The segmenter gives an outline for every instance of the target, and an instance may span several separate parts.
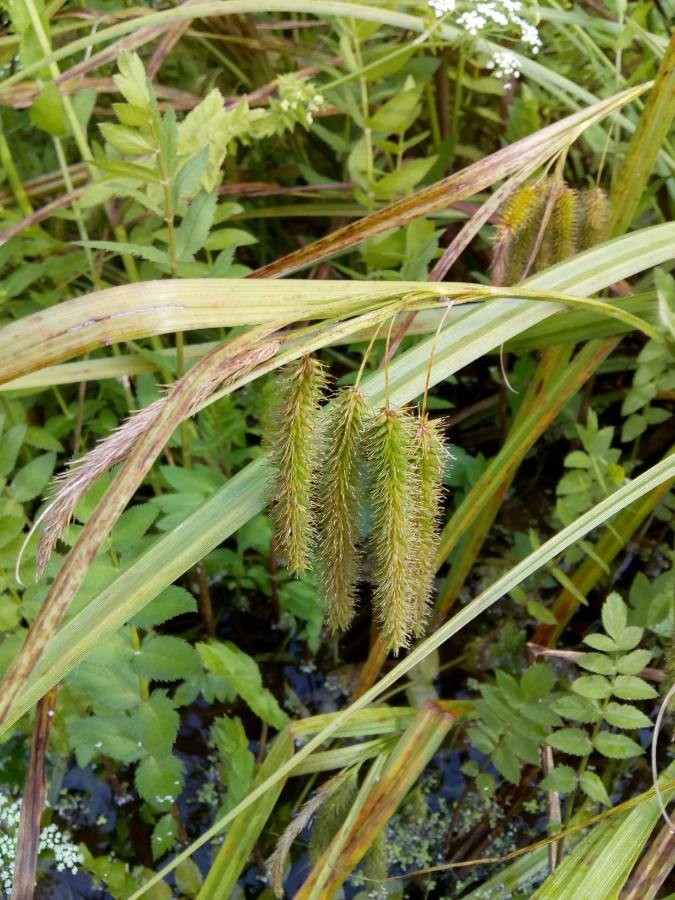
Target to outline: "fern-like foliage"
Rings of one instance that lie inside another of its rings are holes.
[[[353,618],[356,604],[356,592],[360,563],[357,545],[359,534],[360,502],[362,491],[362,474],[360,462],[361,446],[366,405],[364,397],[357,388],[349,388],[340,392],[327,410],[323,421],[324,439],[320,469],[321,475],[317,492],[316,517],[319,540],[318,548],[321,582],[330,627],[334,631],[346,630]]]
[[[414,505],[414,548],[416,575],[414,587],[414,635],[419,638],[423,634],[430,608],[439,542],[443,495],[443,476],[448,456],[443,434],[444,423],[441,419],[431,420],[426,412],[418,419],[414,443],[417,494]]]
[[[375,584],[373,598],[375,613],[385,638],[394,652],[408,645],[414,624],[414,584],[417,577],[416,565],[413,569],[414,525],[414,504],[419,492],[413,460],[416,422],[408,410],[388,407],[378,412],[366,436],[367,447],[366,452],[369,465],[372,489],[372,540],[375,563]]]
[[[326,383],[326,377],[323,366],[318,359],[306,355],[295,365],[287,369],[282,375],[279,401],[270,417],[268,443],[271,459],[277,470],[272,513],[276,528],[276,547],[293,575],[310,569],[315,537],[313,493],[320,450],[319,422],[321,401]]]

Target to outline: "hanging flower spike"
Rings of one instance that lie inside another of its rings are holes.
[[[356,603],[356,588],[359,574],[360,562],[357,544],[359,535],[360,501],[362,490],[362,477],[360,461],[364,416],[366,406],[364,397],[357,388],[349,388],[340,392],[326,412],[323,424],[325,439],[322,450],[321,477],[315,514],[318,530],[318,552],[320,564],[320,578],[330,627],[333,632],[346,630],[354,617]]]
[[[394,652],[408,646],[414,622],[414,582],[417,576],[416,567],[411,567],[414,530],[413,525],[414,504],[417,494],[413,461],[413,449],[415,421],[407,410],[388,407],[378,412],[368,432],[366,453],[370,471],[372,490],[372,514],[371,531],[375,562],[375,587],[373,597],[375,615],[381,626],[384,638]]]
[[[290,573],[297,574],[309,570],[315,538],[315,526],[312,500],[320,451],[319,430],[320,402],[327,382],[322,363],[310,356],[305,356],[295,365],[287,369],[282,376],[279,401],[271,417],[271,431],[267,440],[271,459],[277,469],[272,513],[276,528],[276,549],[285,558]]]
[[[412,562],[415,572],[414,633],[417,638],[423,636],[431,605],[439,544],[442,507],[444,494],[443,477],[449,456],[443,434],[444,422],[440,419],[430,420],[427,413],[422,413],[417,423],[414,445],[417,495],[414,506],[414,536],[412,549],[414,558]]]

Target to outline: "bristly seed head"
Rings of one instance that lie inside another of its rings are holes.
[[[357,546],[359,535],[360,513],[360,500],[362,491],[361,448],[366,401],[358,389],[348,388],[341,391],[326,411],[321,427],[325,435],[321,453],[321,477],[318,487],[315,514],[318,533],[318,549],[321,585],[324,596],[329,625],[334,632],[344,630],[349,626],[355,613],[356,593],[360,562]]]
[[[443,477],[449,457],[443,434],[444,421],[440,419],[431,420],[426,413],[419,416],[414,438],[414,462],[416,469],[415,481],[417,493],[414,505],[414,537],[413,541],[414,563],[416,572],[414,600],[414,633],[417,638],[423,635],[429,613],[435,575],[440,535],[440,525],[444,492]]]
[[[276,548],[286,561],[290,572],[296,575],[310,568],[315,536],[313,497],[320,446],[319,431],[320,403],[326,383],[326,376],[322,364],[310,356],[306,356],[282,373],[279,402],[271,418],[270,433],[266,439],[271,459],[277,470],[272,513],[276,527]]]
[[[385,638],[394,652],[408,645],[414,625],[414,582],[417,576],[413,563],[414,507],[417,490],[413,460],[415,420],[406,409],[386,408],[378,412],[366,435],[366,451],[372,486],[372,514],[371,531],[375,562],[374,610]]]

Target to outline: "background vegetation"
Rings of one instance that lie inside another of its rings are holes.
[[[675,784],[669,748],[674,597],[672,408],[675,395],[674,161],[675,63],[671,5],[663,0],[334,2],[330,0],[195,0],[172,6],[6,0],[0,37],[0,670],[0,889],[9,897],[625,897],[665,897],[675,854],[666,808]]]

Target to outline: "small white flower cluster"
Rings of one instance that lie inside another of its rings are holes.
[[[0,793],[0,889],[8,895],[12,893],[13,875],[22,800]],[[83,857],[77,845],[71,842],[69,832],[60,830],[54,822],[42,829],[38,846],[38,853],[49,852],[53,857],[57,872],[69,871],[75,875],[83,861]]]
[[[481,0],[467,4],[468,8],[456,15],[455,24],[463,29],[470,35],[475,37],[495,26],[502,29],[516,29],[518,33],[518,41],[524,45],[529,53],[536,55],[541,50],[542,42],[537,27],[525,18],[523,0]],[[488,68],[493,69],[497,75],[506,79],[520,76],[515,56],[507,51],[499,51],[488,64]],[[455,12],[457,7],[457,0],[428,0],[428,4],[438,17]]]
[[[434,11],[437,17],[440,17],[446,14],[455,12],[456,6],[456,0],[428,0],[428,4]]]
[[[61,832],[55,823],[50,823],[41,832],[38,848],[38,852],[49,851],[53,854],[57,872],[62,872],[68,870],[73,874],[77,873],[79,865],[83,863],[83,857],[77,845],[73,844],[67,831]]]
[[[308,128],[314,120],[314,115],[324,105],[325,99],[315,88],[312,83],[299,78],[293,74],[278,76],[278,88],[279,100],[273,100],[270,104],[270,109],[278,112],[295,122]]]
[[[497,76],[506,80],[512,77],[516,79],[520,77],[520,72],[518,66],[518,61],[514,54],[507,51],[500,51],[495,53],[493,58],[487,62],[487,68],[493,70]]]

